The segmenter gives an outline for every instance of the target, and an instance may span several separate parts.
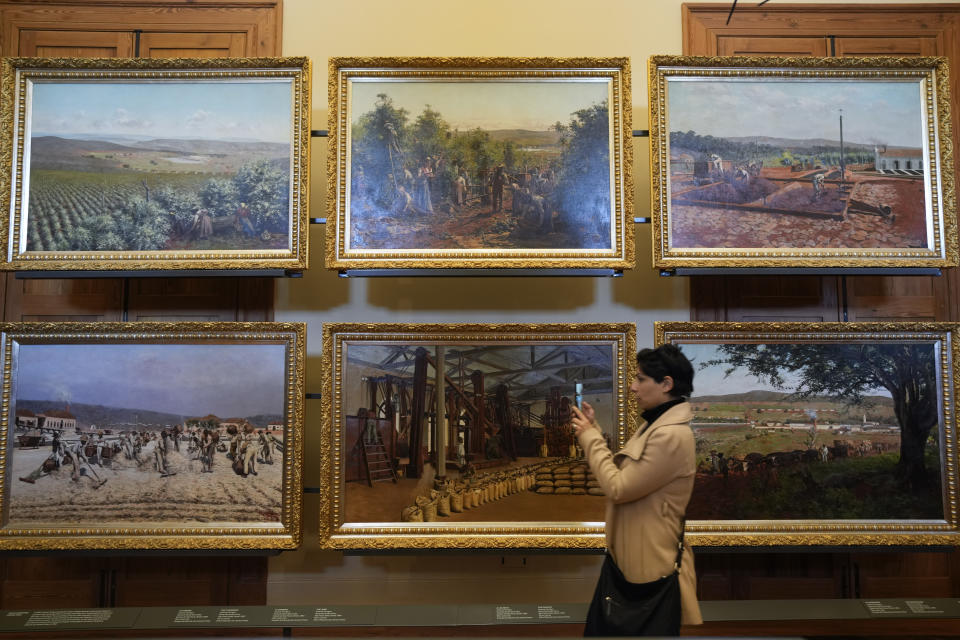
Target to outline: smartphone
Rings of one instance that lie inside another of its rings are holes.
[[[579,382],[575,382],[575,403],[578,409],[582,410],[583,394],[583,383]]]

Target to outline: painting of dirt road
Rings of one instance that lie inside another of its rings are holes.
[[[284,443],[287,419],[285,403],[286,345],[275,344],[21,344],[13,382],[16,390],[11,409],[14,423],[7,437],[9,451],[5,471],[8,505],[7,527],[170,527],[211,527],[249,523],[280,523],[284,505],[283,495]]]
[[[783,71],[774,57],[767,62],[737,58],[731,65],[742,69],[697,68],[700,60],[694,58],[690,69],[664,66],[656,71],[662,79],[652,100],[666,125],[654,142],[655,152],[664,155],[666,171],[657,177],[663,261],[695,267],[698,257],[709,256],[710,265],[737,266],[775,266],[769,261],[805,266],[838,266],[865,262],[867,258],[912,260],[916,266],[922,257],[941,258],[947,250],[942,232],[952,213],[944,207],[941,193],[944,168],[953,165],[951,156],[941,157],[936,143],[941,116],[931,104],[928,92],[935,81],[925,66],[899,74],[866,66],[868,61],[844,63],[854,69],[819,69],[811,62]],[[856,74],[857,63],[868,71]]]

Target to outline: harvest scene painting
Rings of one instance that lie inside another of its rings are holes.
[[[569,79],[558,81],[405,81],[356,81],[352,82],[349,183],[349,248],[365,250],[419,249],[612,249],[614,204],[610,154],[613,132],[609,108],[610,83]]]
[[[943,383],[938,378],[939,346],[933,342],[913,341],[845,343],[825,341],[821,343],[763,343],[680,344],[695,368],[693,407],[698,466],[696,486],[688,510],[688,518],[702,520],[833,519],[944,519],[942,486],[940,397]]]
[[[922,87],[918,81],[862,81],[821,79],[780,81],[767,78],[669,78],[667,84],[670,182],[670,240],[672,248],[783,248],[816,249],[873,248],[928,248],[932,232],[928,220],[930,170]]]
[[[5,472],[8,500],[7,527],[135,525],[152,524],[200,527],[237,523],[280,522],[282,510],[285,419],[285,346],[280,344],[21,344],[13,384],[15,390]]]
[[[149,251],[244,249],[248,250],[285,249],[290,245],[291,207],[291,84],[289,80],[227,81],[34,81],[29,106],[29,139],[28,187],[25,191],[26,247],[28,251]]]
[[[378,344],[361,342],[347,344],[339,396],[342,400],[339,448],[342,454],[345,522],[461,522],[602,521],[605,501],[597,480],[592,476],[572,431],[570,406],[579,398],[593,405],[607,440],[613,444],[616,438],[615,351],[609,343],[561,344]],[[437,396],[445,398],[447,421],[445,430],[436,421]],[[442,392],[438,383],[438,369],[444,371]]]

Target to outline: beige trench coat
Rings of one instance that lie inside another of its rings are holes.
[[[689,403],[684,402],[670,408],[647,428],[642,425],[618,453],[611,453],[599,429],[587,429],[579,435],[579,441],[586,455],[589,465],[607,498],[605,527],[607,548],[627,580],[639,583],[652,581],[673,572],[681,521],[694,486],[696,465],[694,436],[689,425],[693,416]],[[696,580],[692,550],[686,545],[682,560],[680,578],[683,624],[703,624],[696,596]]]

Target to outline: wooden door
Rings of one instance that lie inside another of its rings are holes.
[[[725,22],[730,6],[684,5],[684,55],[786,55],[855,56],[878,55],[915,56],[960,54],[956,46],[957,7],[943,15],[928,11],[919,17],[910,10],[895,4],[876,12],[875,7],[819,6],[815,11],[793,7],[738,8],[728,26]],[[806,276],[802,279],[791,276],[737,277],[691,277],[691,315],[692,319],[741,320],[753,319],[810,320],[960,320],[960,312],[949,302],[957,287],[955,270],[948,270],[944,276],[820,276],[821,284],[813,287]],[[810,295],[811,289],[821,291],[819,301]],[[720,301],[717,291],[726,292]]]
[[[189,0],[150,3],[117,0],[108,4],[68,2],[0,2],[0,53],[20,56],[163,57],[280,56],[280,0],[205,2],[201,7]],[[227,557],[210,555],[181,558],[163,556],[116,558],[59,556],[3,559],[0,563],[0,608],[13,609],[111,606],[265,604],[267,559],[255,556]],[[31,278],[9,273],[0,278],[0,295],[5,320],[65,321],[176,320],[273,320],[274,279],[248,277]]]
[[[205,2],[201,8],[186,0],[173,0],[167,3],[117,2],[101,7],[73,2],[0,2],[0,50],[6,55],[60,57],[179,57],[196,58],[280,55],[280,3],[276,2]],[[182,319],[215,320],[272,319],[273,281],[265,278],[204,278],[155,280],[110,278],[32,280],[10,274],[4,276],[3,318],[7,320],[63,320]]]
[[[685,55],[893,55],[897,56],[946,55],[951,59],[953,112],[957,114],[957,66],[960,62],[960,8],[956,5],[765,5],[761,7],[738,7],[729,25],[725,24],[730,7],[729,3],[683,5],[684,51]],[[691,278],[691,318],[700,320],[960,320],[957,269],[948,269],[943,276],[711,276]],[[849,597],[952,597],[960,591],[960,569],[954,553],[863,552],[788,554],[748,553],[729,554],[717,551],[697,556],[701,598],[741,599]]]

